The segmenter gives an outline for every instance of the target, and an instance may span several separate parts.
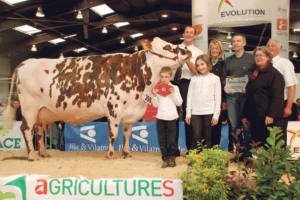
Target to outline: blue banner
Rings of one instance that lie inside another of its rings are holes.
[[[76,150],[85,151],[107,151],[108,147],[108,126],[106,122],[90,122],[88,123],[80,124],[76,126],[72,126],[68,124],[65,125],[64,133],[65,137],[65,150],[68,151],[78,151]],[[130,139],[130,147],[131,151],[150,152],[160,152],[157,135],[156,126],[156,122],[139,122],[134,124],[132,128],[132,135]],[[186,151],[184,124],[183,122],[180,122],[179,127],[179,147],[180,151]],[[120,123],[117,140],[115,142],[115,151],[122,151],[123,143],[123,129]]]

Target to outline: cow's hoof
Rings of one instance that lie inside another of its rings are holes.
[[[110,160],[112,160],[117,159],[117,158],[114,153],[113,151],[109,151],[111,152],[107,152],[107,154],[106,158]]]
[[[41,151],[40,153],[39,151],[39,155],[42,157],[50,157],[50,154],[45,151]]]
[[[28,161],[35,161],[39,160],[39,159],[35,152],[34,153],[30,153],[28,156]]]
[[[130,152],[124,152],[123,150],[122,155],[124,159],[132,157],[132,156]]]

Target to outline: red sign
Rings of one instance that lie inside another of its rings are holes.
[[[277,30],[287,30],[287,19],[277,19]]]
[[[170,89],[174,87],[173,86],[162,82],[159,82],[155,87],[154,89],[158,89],[158,94],[164,97],[169,95],[170,93],[171,95]]]

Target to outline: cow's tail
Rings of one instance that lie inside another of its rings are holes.
[[[3,124],[4,129],[9,130],[11,129],[15,120],[15,115],[16,111],[15,110],[12,106],[11,101],[12,103],[11,97],[12,99],[13,88],[14,90],[15,79],[17,75],[17,70],[15,70],[12,76],[10,88],[10,92],[7,100],[8,100],[7,108],[4,110],[3,115],[4,119]]]

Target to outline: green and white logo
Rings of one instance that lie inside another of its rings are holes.
[[[22,196],[21,197],[22,200],[26,200],[26,176],[22,176],[20,177],[15,179],[7,183],[1,187],[0,188],[0,200],[11,199],[19,199],[18,196]],[[21,195],[17,195],[20,193],[21,190]],[[7,191],[8,190],[10,191]]]

